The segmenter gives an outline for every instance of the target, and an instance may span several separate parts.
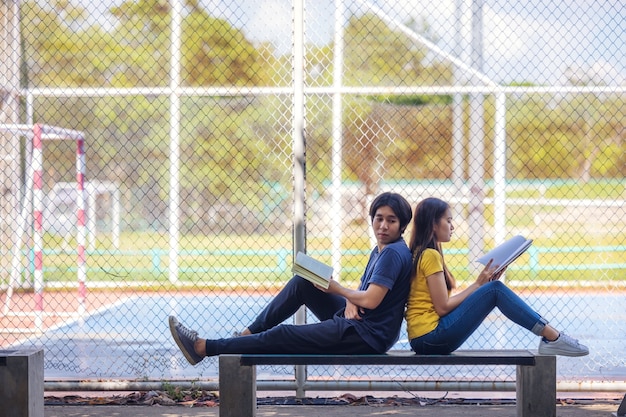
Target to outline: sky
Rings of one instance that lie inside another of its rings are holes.
[[[564,84],[567,67],[590,74],[601,83],[611,85],[624,85],[626,81],[626,1],[622,0],[483,0],[483,71],[497,83],[528,82],[539,84]],[[290,49],[289,37],[291,32],[291,0],[261,0],[250,2],[240,1],[241,7],[232,12],[226,5],[234,2],[223,0],[206,0],[201,3],[212,11],[231,21],[237,22],[252,40],[272,40],[281,48]],[[348,12],[358,13],[376,7],[402,24],[412,17],[416,20],[426,19],[437,39],[437,46],[451,53],[454,49],[456,0],[349,0]],[[305,28],[307,38],[318,45],[332,41],[334,24],[334,0],[329,0],[304,1],[307,8]],[[465,10],[462,31],[466,45],[464,61],[469,62],[471,13],[472,0],[461,0]]]
[[[571,68],[582,78],[591,76],[596,83],[607,85],[626,85],[626,0],[475,0],[483,2],[483,72],[496,83],[527,82],[542,85],[567,85],[566,70]],[[469,63],[471,35],[471,16],[472,0],[345,0],[346,13],[361,13],[377,8],[401,24],[412,18],[420,22],[423,18],[431,28],[433,39],[439,48],[451,53],[455,50],[455,12],[457,3],[461,3],[465,11],[461,31],[466,47],[459,58]],[[213,16],[225,19],[244,31],[247,37],[254,42],[271,41],[279,53],[288,53],[291,49],[292,15],[292,0],[200,0],[200,4]],[[305,5],[305,34],[307,41],[317,45],[329,44],[333,39],[335,0],[302,0]],[[94,9],[94,0],[79,0],[87,3],[94,14],[98,13],[101,22],[108,6],[120,0],[102,0]]]

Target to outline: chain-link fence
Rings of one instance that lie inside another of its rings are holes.
[[[455,238],[446,248],[448,263],[462,287],[473,281],[478,255],[515,233],[534,239],[532,249],[507,270],[506,282],[546,317],[590,346],[591,354],[583,358],[558,358],[559,389],[624,389],[626,256],[626,8],[620,1],[422,1],[324,0],[204,1],[48,2],[0,0],[0,119],[2,197],[0,283],[2,287],[1,348],[44,347],[47,388],[59,381],[76,381],[77,390],[94,381],[216,381],[217,361],[209,358],[196,368],[188,367],[169,336],[166,321],[172,311],[205,336],[226,337],[243,328],[290,277],[293,251],[304,250],[333,265],[343,285],[356,286],[372,244],[366,209],[374,194],[391,189],[404,195],[414,205],[425,196],[440,196],[454,206]],[[310,367],[308,379],[351,381],[512,381],[511,369],[378,368]],[[463,348],[536,348],[537,339],[494,312]],[[293,369],[261,369],[259,379],[293,380]],[[409,349],[404,330],[395,348]]]

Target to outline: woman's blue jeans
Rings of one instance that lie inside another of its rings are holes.
[[[445,316],[441,317],[437,327],[431,332],[410,341],[411,348],[418,354],[448,354],[459,348],[479,326],[490,312],[496,307],[509,319],[539,336],[547,323],[547,321],[534,311],[516,294],[500,281],[493,281],[483,285],[469,296],[455,309]]]

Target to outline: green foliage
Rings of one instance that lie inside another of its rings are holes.
[[[187,222],[195,225],[203,207],[224,201],[248,213],[266,213],[283,201],[282,193],[291,187],[292,149],[292,100],[289,94],[238,97],[181,97],[182,130],[180,134],[181,184]],[[160,0],[130,0],[111,7],[115,25],[106,29],[87,20],[87,10],[66,0],[47,4],[30,0],[21,4],[26,84],[32,87],[167,87],[170,83],[171,4]],[[578,178],[588,182],[596,178],[623,178],[626,173],[626,144],[623,127],[626,105],[623,95],[572,94],[560,97],[533,94],[507,96],[507,175],[509,179]],[[374,192],[382,180],[449,179],[452,174],[452,122],[451,97],[404,94],[383,94],[370,96],[343,95],[343,179],[362,183],[368,192]],[[137,192],[160,201],[157,205],[165,212],[169,193],[170,143],[169,97],[139,94],[125,97],[88,98],[82,97],[38,98],[35,105],[37,121],[87,131],[88,176],[117,181],[130,196]],[[254,45],[240,29],[213,15],[197,1],[186,1],[182,22],[181,79],[185,87],[288,86],[292,79],[292,56],[277,56],[269,43]],[[344,85],[406,86],[451,84],[452,65],[428,57],[426,48],[371,13],[352,14],[345,29]],[[306,166],[309,191],[323,193],[330,177],[333,139],[332,96],[325,93],[306,95]],[[333,85],[333,44],[306,46],[306,87]],[[56,172],[49,172],[51,181],[67,180],[75,164],[71,144],[46,144],[45,161],[55,161]],[[486,100],[486,177],[492,175],[494,100],[490,96]],[[432,40],[428,23],[409,21],[405,26]],[[133,209],[139,221],[159,214],[156,207]],[[468,102],[462,101],[465,133],[469,131]]]
[[[182,78],[189,86],[228,85],[249,86],[262,84],[266,79],[260,53],[245,37],[241,31],[234,28],[226,21],[210,17],[205,11],[196,10],[185,18],[183,26],[183,71]]]
[[[205,393],[199,388],[192,385],[192,386],[189,390],[185,390],[179,386],[175,386],[169,382],[163,382],[162,385],[165,392],[168,397],[176,402],[189,401],[193,399],[201,398]]]
[[[86,26],[82,20],[82,16],[86,14],[84,10],[67,2],[63,10],[41,7],[37,2],[25,2],[22,6],[22,29],[25,59],[27,63],[26,71],[29,85],[38,86],[92,86],[102,82],[104,75],[103,68],[97,54],[100,51],[106,51],[111,41],[111,37],[96,26]],[[65,20],[75,18],[69,22],[74,25],[68,25]]]
[[[347,85],[382,84],[414,83],[420,79],[420,74],[423,69],[422,61],[426,54],[426,50],[415,44],[405,36],[393,30],[380,18],[371,14],[366,14],[359,16],[355,15],[350,18],[345,33],[345,65],[351,70],[345,74],[345,80]]]
[[[259,118],[256,113],[259,105],[256,99],[251,100],[236,98],[186,100],[184,114],[190,115],[187,125],[196,127],[184,135],[181,151],[181,158],[185,161],[181,169],[182,186],[196,188],[195,194],[203,195],[207,201],[214,201],[219,197],[231,202],[244,201],[251,206],[259,206],[264,196],[269,191],[260,184],[285,181],[285,169],[280,169],[282,148],[276,145],[282,142],[287,146],[287,135],[280,139],[281,129],[274,130],[271,126],[266,126],[263,118]],[[197,184],[197,178],[204,178],[201,184]],[[283,130],[282,135],[289,134]]]
[[[624,115],[624,99],[615,96],[600,101],[597,97],[576,95],[557,104],[554,100],[544,100],[536,96],[523,97],[512,104],[507,110],[507,141],[510,145],[507,154],[507,170],[511,178],[583,178],[586,182],[592,177],[611,177],[618,178],[624,176],[623,154],[626,149],[626,142],[622,138],[620,118]],[[584,172],[586,165],[590,167],[588,173]]]
[[[452,97],[448,95],[435,96],[413,95],[402,95],[398,96],[369,96],[368,99],[375,102],[387,104],[391,104],[401,106],[417,106],[431,104],[439,104],[448,105],[452,103]]]

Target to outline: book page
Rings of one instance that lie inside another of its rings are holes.
[[[524,238],[521,234],[510,239],[488,252],[477,260],[481,264],[486,265],[490,259],[493,259],[493,265],[499,265],[499,268],[494,272],[496,273],[502,270],[510,264],[528,249],[532,243],[532,240]]]
[[[296,256],[292,270],[296,274],[324,288],[328,288],[330,279],[331,279],[333,272],[333,268],[299,251]]]

